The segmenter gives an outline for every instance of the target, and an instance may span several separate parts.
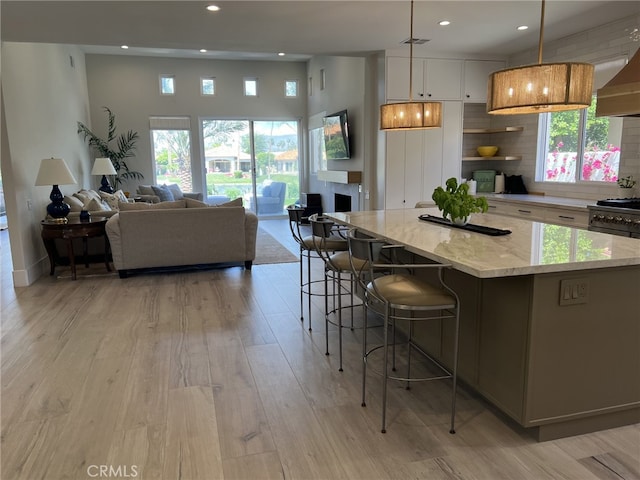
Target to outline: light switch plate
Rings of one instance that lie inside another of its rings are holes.
[[[561,280],[560,284],[559,301],[560,306],[568,305],[583,304],[587,303],[588,299],[589,286],[587,278],[574,278],[570,279]]]

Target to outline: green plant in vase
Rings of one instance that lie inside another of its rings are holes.
[[[134,157],[134,151],[139,137],[138,133],[131,130],[116,136],[115,114],[107,107],[102,107],[108,116],[108,131],[106,139],[99,137],[81,122],[77,123],[77,131],[83,138],[101,157],[105,157],[110,159],[116,171],[113,183],[116,189],[125,181],[132,179],[140,180],[144,178],[142,173],[130,169],[126,159]],[[116,145],[112,147],[111,142],[115,140]]]
[[[485,197],[476,197],[469,194],[469,185],[465,183],[458,185],[457,179],[453,177],[447,180],[444,188],[440,186],[435,189],[431,197],[441,211],[444,218],[449,220],[453,223],[460,224],[466,224],[472,213],[485,213],[488,209],[488,204]]]

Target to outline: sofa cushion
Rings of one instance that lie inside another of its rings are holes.
[[[101,191],[99,193],[100,197],[109,205],[112,210],[119,210],[119,202],[126,202],[128,201],[126,196],[122,190],[117,190],[115,193],[111,194]]]
[[[138,193],[142,195],[155,195],[151,185],[139,185],[137,188]]]
[[[174,200],[179,200],[184,198],[184,194],[181,189],[179,185],[174,183],[175,184],[166,185],[162,185],[162,187],[164,187],[168,188],[171,192],[174,198]]]
[[[271,185],[265,185],[262,190],[262,194],[264,197],[268,197],[272,196],[272,189]]]
[[[173,201],[175,200],[174,196],[172,192],[166,185],[158,186],[153,185],[152,187],[154,194],[158,196],[161,202]]]
[[[110,211],[112,210],[109,205],[102,201],[99,201],[94,198],[92,198],[83,205],[82,210],[86,210],[90,212],[97,211]]]
[[[243,205],[243,198],[239,197],[235,199],[224,203],[213,205],[216,207],[242,207]]]
[[[161,209],[165,209],[186,208],[186,202],[183,198],[183,200],[172,201],[170,202],[151,203],[139,202],[131,203],[119,202],[119,210],[122,211],[148,210]]]
[[[100,196],[96,191],[92,190],[87,190],[83,189],[73,194],[73,196],[77,198],[83,202],[83,204],[87,203],[92,198],[98,200],[96,201],[100,201],[102,200]]]
[[[73,212],[79,212],[81,211],[84,204],[85,203],[78,198],[74,196],[64,196],[64,200],[62,200],[70,206],[70,211]]]
[[[186,204],[186,208],[205,208],[210,206],[207,203],[197,200],[185,197],[184,197],[183,201],[184,200]]]

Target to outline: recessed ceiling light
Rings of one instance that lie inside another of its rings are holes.
[[[284,52],[280,52],[279,51],[278,56],[285,56],[285,53]]]
[[[127,49],[129,48],[128,45],[123,45],[122,44],[121,49]]]
[[[205,8],[209,11],[216,12],[220,10],[220,7],[212,4],[213,5],[209,5]]]
[[[527,25],[522,25],[517,27],[517,30],[521,31],[526,30],[529,28]]]
[[[200,49],[200,51],[199,49],[200,53],[205,53],[208,51],[205,49]]]
[[[441,20],[439,23],[440,26],[446,26],[450,25],[451,22],[447,20]]]

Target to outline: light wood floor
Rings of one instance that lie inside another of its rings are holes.
[[[46,276],[30,287],[15,289],[10,285],[7,234],[1,231],[2,271],[2,479],[97,479],[100,467],[113,478],[173,479],[429,479],[640,479],[640,425],[630,426],[554,441],[539,443],[464,389],[458,395],[457,435],[448,434],[449,382],[428,382],[409,390],[391,383],[387,434],[380,434],[380,377],[369,376],[368,407],[361,408],[360,332],[345,330],[345,372],[338,372],[335,328],[330,333],[331,356],[325,356],[319,297],[311,334],[299,321],[298,264],[255,265],[251,272],[236,268],[173,274],[141,275],[125,279],[103,274],[71,280]],[[269,231],[285,240],[295,250],[284,221],[263,222]]]

